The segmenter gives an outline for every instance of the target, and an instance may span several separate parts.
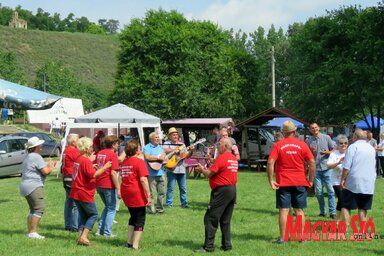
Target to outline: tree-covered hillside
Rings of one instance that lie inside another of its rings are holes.
[[[0,26],[0,51],[13,53],[26,77],[28,85],[33,85],[37,79],[36,72],[47,62],[60,62],[65,67],[72,71],[80,82],[94,86],[102,90],[107,94],[114,88],[114,79],[116,68],[116,58],[119,42],[117,36],[105,36],[82,33],[54,32],[49,32],[34,30],[13,29],[5,26]]]

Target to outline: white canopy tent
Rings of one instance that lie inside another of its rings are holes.
[[[111,128],[116,128],[118,133],[121,128],[137,128],[141,145],[145,146],[144,133],[143,128],[153,128],[156,130],[161,131],[160,122],[160,118],[154,116],[137,110],[129,107],[123,104],[118,103],[109,107],[81,116],[75,119],[75,123],[69,123],[66,128],[65,137],[65,141],[72,128],[88,128],[92,130],[91,134],[92,138],[94,134],[94,129]]]
[[[129,107],[123,104],[118,103],[109,107],[81,116],[75,119],[75,123],[68,123],[66,129],[63,144],[64,149],[66,144],[68,134],[71,133],[71,129],[91,129],[91,137],[93,137],[95,133],[94,130],[99,129],[113,128],[117,129],[117,134],[121,128],[136,128],[138,131],[139,139],[142,146],[146,145],[145,144],[144,133],[144,128],[153,128],[157,131],[161,132],[160,122],[160,118],[154,116],[137,110]],[[61,155],[60,162],[61,163],[62,156]]]

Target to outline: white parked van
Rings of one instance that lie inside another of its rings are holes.
[[[274,138],[271,132],[270,132],[265,128],[257,126],[245,126],[242,131],[241,138],[241,159],[245,162],[249,162],[251,163],[256,161],[262,159],[266,160],[268,157],[272,147],[274,143]]]

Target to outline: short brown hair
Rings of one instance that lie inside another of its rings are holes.
[[[115,135],[109,135],[105,137],[104,140],[105,148],[110,148],[117,142],[119,142],[119,138]]]
[[[140,145],[138,141],[139,140],[133,139],[129,141],[128,141],[125,146],[124,150],[126,154],[126,157],[130,157],[135,155],[138,149],[138,148]]]

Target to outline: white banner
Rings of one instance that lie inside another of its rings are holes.
[[[27,110],[27,112],[29,123],[44,123],[51,124],[56,118],[63,123],[73,123],[75,118],[84,115],[83,105],[81,99],[69,98],[62,98],[55,103],[51,109],[43,110]]]

